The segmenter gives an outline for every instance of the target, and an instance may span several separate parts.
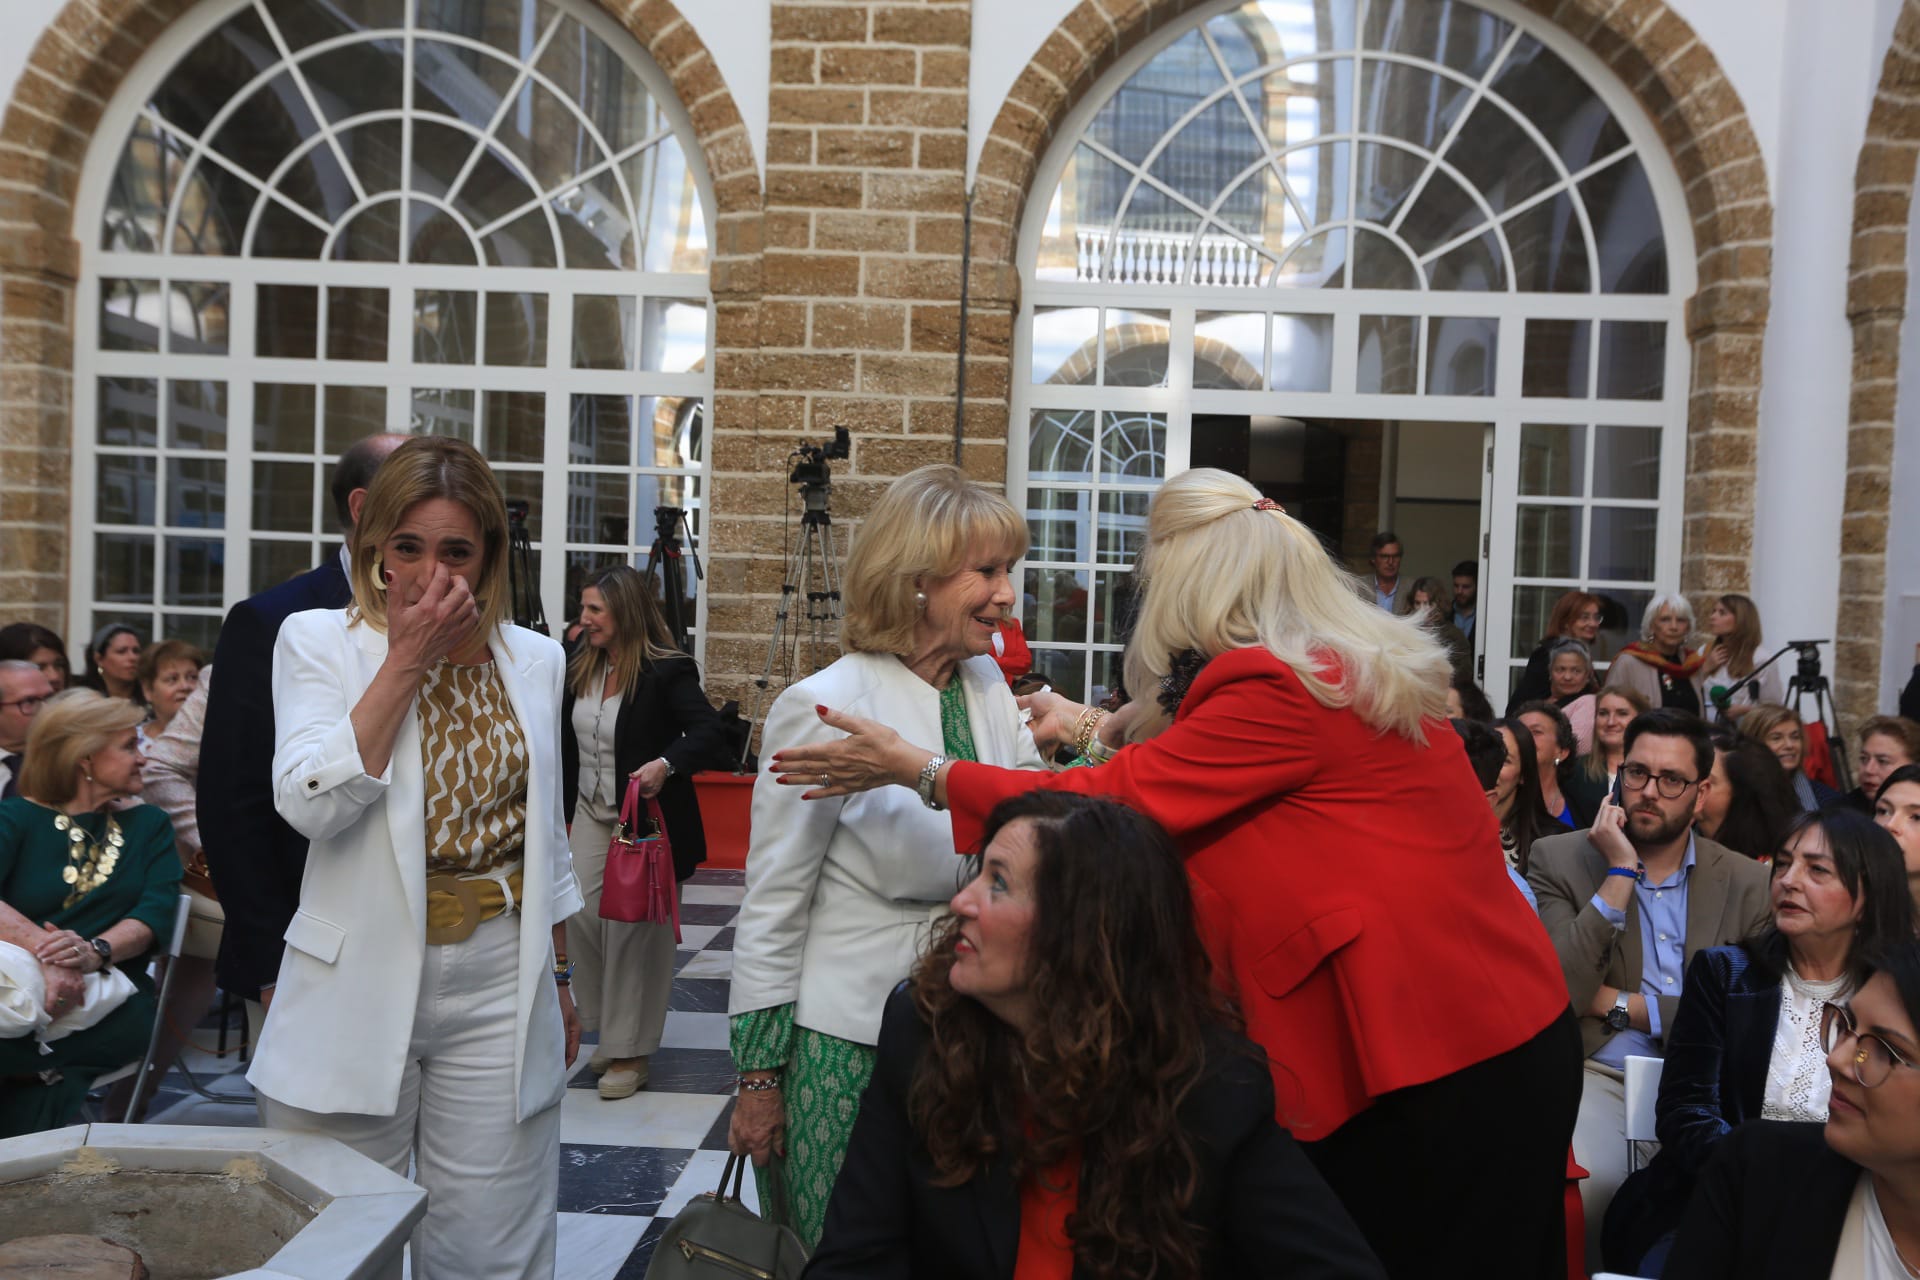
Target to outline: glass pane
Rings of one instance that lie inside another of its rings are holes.
[[[1471,87],[1428,70],[1398,63],[1367,60],[1364,64],[1365,90],[1360,99],[1359,132],[1399,137],[1428,152],[1435,150],[1473,93]]]
[[[1523,424],[1521,429],[1518,491],[1523,495],[1577,497],[1585,495],[1585,426],[1558,424]]]
[[[1031,489],[1027,498],[1027,514],[1030,542],[1028,559],[1038,561],[1086,561],[1091,559],[1091,529],[1090,494],[1083,490]]]
[[[1054,481],[1091,478],[1094,442],[1095,416],[1091,411],[1034,410],[1030,420],[1029,461],[1029,479],[1035,481]]]
[[[1080,649],[1037,649],[1033,651],[1033,670],[1044,677],[1050,687],[1075,700],[1085,699],[1087,653]]]
[[[529,540],[536,542],[542,538],[542,511],[543,475],[538,471],[498,468],[494,472],[501,485],[505,501],[511,506],[518,502],[525,502],[528,511],[527,528]],[[534,582],[538,580],[537,566],[534,572]]]
[[[1093,686],[1090,696],[1094,702],[1098,703],[1121,691],[1124,686],[1124,653],[1111,651],[1097,651],[1091,654]]]
[[[557,247],[544,211],[533,209],[499,230],[486,237],[484,247],[488,264],[494,265],[550,268],[559,265]]]
[[[97,458],[96,483],[96,519],[103,524],[151,525],[155,523],[156,503],[156,460],[150,457],[129,457],[103,453]]]
[[[1592,288],[1592,275],[1588,259],[1586,236],[1578,221],[1570,195],[1562,192],[1503,222],[1504,233],[1512,255],[1516,289],[1525,292],[1586,293]]]
[[[412,393],[409,431],[413,434],[454,436],[469,443],[475,443],[475,392],[467,389],[416,389]]]
[[[1654,578],[1658,511],[1652,508],[1622,508],[1595,505],[1592,509],[1592,543],[1590,577],[1606,580],[1649,581]]]
[[[1347,233],[1344,228],[1331,228],[1310,236],[1289,250],[1285,258],[1275,270],[1273,282],[1276,286],[1294,288],[1343,288],[1345,283]]]
[[[677,139],[669,137],[622,163],[635,201],[642,242],[636,253],[631,246],[631,235],[621,249],[621,265],[634,266],[644,271],[705,272],[708,262],[706,225],[698,190]]]
[[[582,369],[605,369],[624,370],[633,368],[638,332],[635,323],[635,300],[630,297],[595,295],[579,295],[574,298],[574,316],[572,340],[572,367]]]
[[[1352,282],[1354,288],[1379,289],[1418,289],[1420,285],[1419,268],[1400,246],[1383,235],[1362,228],[1357,230]]]
[[[1097,560],[1102,563],[1132,566],[1145,535],[1147,511],[1151,495],[1144,492],[1121,492],[1108,491],[1100,493]]]
[[[1609,293],[1658,294],[1668,290],[1668,274],[1661,225],[1651,188],[1639,160],[1630,155],[1579,184],[1581,197],[1586,203],[1599,248],[1600,290]]]
[[[545,367],[547,360],[547,295],[531,293],[489,293],[486,297],[485,363],[492,366]]]
[[[1659,493],[1661,432],[1659,428],[1602,426],[1597,429],[1595,441],[1595,475],[1594,496],[1604,498],[1658,499]]]
[[[576,462],[604,465],[629,465],[631,453],[632,402],[628,397],[575,395],[571,398],[569,421],[570,459]]]
[[[631,542],[631,512],[628,476],[574,471],[569,473],[568,489],[567,540],[573,543],[593,543],[626,546]]]
[[[413,350],[415,363],[471,365],[475,363],[477,348],[477,293],[464,290],[416,290],[414,294],[413,331]]]
[[[166,305],[157,280],[103,278],[100,283],[99,343],[103,350],[155,352],[159,350],[160,326]]]
[[[386,200],[366,208],[336,233],[331,251],[332,259],[344,261],[398,262],[399,255],[401,203],[396,200]]]
[[[1090,307],[1074,308],[1042,307],[1036,309],[1032,333],[1032,381],[1037,384],[1048,383],[1091,385],[1095,382],[1098,352],[1099,309]]]
[[[1270,261],[1239,238],[1216,232],[1208,232],[1201,236],[1184,267],[1186,282],[1204,285],[1236,287],[1257,286],[1263,282],[1271,265]],[[1271,242],[1276,249],[1285,242],[1282,233],[1276,232]],[[1276,199],[1271,206],[1276,211],[1285,209],[1284,201]],[[1184,246],[1182,254],[1189,252]]]
[[[314,528],[314,466],[305,463],[270,461],[254,461],[253,469],[252,527],[260,531],[308,533]],[[305,543],[299,545],[299,562],[304,566],[309,552]],[[254,555],[257,567],[260,545],[278,546],[283,544],[256,544]]]
[[[1525,133],[1513,116],[1490,98],[1483,98],[1476,106],[1447,157],[1498,213],[1520,204],[1559,180],[1559,175],[1549,155]],[[1496,83],[1507,80],[1516,70],[1511,59],[1503,68]]]
[[[409,208],[410,226],[407,261],[420,264],[481,266],[480,254],[474,243],[471,233],[448,214],[423,203],[410,203]]]
[[[1598,396],[1605,399],[1659,400],[1663,394],[1666,326],[1663,322],[1607,322],[1601,323],[1600,357],[1598,372]]]
[[[1304,392],[1325,392],[1331,390],[1331,370],[1333,351],[1333,316],[1277,315],[1273,318],[1271,390]]]
[[[1486,226],[1487,220],[1479,205],[1457,181],[1437,170],[1416,195],[1412,196],[1398,230],[1416,255],[1425,257],[1467,233]]]
[[[1576,506],[1539,506],[1523,504],[1516,507],[1516,543],[1515,576],[1574,578],[1581,573],[1581,508]]]
[[[168,434],[169,444],[174,448],[218,451],[226,447],[227,404],[226,383],[218,381],[176,381],[169,381]]]
[[[1431,317],[1428,322],[1427,393],[1437,395],[1487,396],[1494,394],[1496,356],[1498,340],[1498,321],[1489,317]]]
[[[225,459],[175,458],[167,462],[167,523],[174,527],[216,529],[224,528],[225,504]]]
[[[337,455],[357,441],[369,435],[389,430],[386,411],[387,395],[385,387],[327,386],[323,393],[323,450],[330,455]]]
[[[1455,0],[1376,0],[1367,6],[1362,42],[1366,47],[1436,61],[1474,78],[1483,73],[1512,29],[1509,23],[1469,4]]]
[[[1132,572],[1104,572],[1096,575],[1095,612],[1092,621],[1092,638],[1097,643],[1123,644],[1130,634],[1137,604],[1137,584]]]
[[[580,598],[582,587],[602,570],[629,563],[628,553],[624,551],[569,551],[563,578],[563,605],[561,617],[569,620],[578,618],[580,613]]]
[[[640,369],[673,373],[694,371],[700,367],[707,349],[707,309],[704,302],[666,298],[648,298],[645,303]]]
[[[1263,384],[1264,374],[1266,317],[1263,313],[1203,312],[1196,314],[1193,383],[1195,389],[1260,390]]]
[[[681,467],[698,465],[704,427],[703,401],[695,397],[641,397],[638,402],[639,454],[635,461],[638,466]]]
[[[154,595],[154,535],[148,534],[95,533],[95,572],[93,596],[96,602],[121,603],[150,603]]]
[[[98,380],[98,443],[106,445],[151,447],[158,443],[158,382],[152,379],[103,377]]]
[[[1309,227],[1321,227],[1328,223],[1343,220],[1347,216],[1350,157],[1353,151],[1349,143],[1341,142],[1296,149],[1288,153],[1282,161],[1288,187],[1302,206]],[[1341,75],[1351,74],[1342,68]]]
[[[254,447],[256,451],[308,453],[313,450],[317,395],[317,388],[306,384],[263,384],[254,387]]]
[[[1103,385],[1139,387],[1165,386],[1167,381],[1169,332],[1169,312],[1107,309],[1102,339],[1104,348]]]
[[[315,286],[263,284],[257,287],[256,352],[257,356],[302,359],[313,359],[317,353],[318,291]]]
[[[485,457],[494,462],[525,462],[538,463],[544,460],[544,416],[545,394],[538,392],[502,392],[491,391],[483,393]]]
[[[1493,83],[1492,89],[1543,134],[1570,172],[1576,172],[1627,144],[1624,131],[1585,81],[1530,34],[1518,40]]]
[[[1102,414],[1100,446],[1102,479],[1157,480],[1165,478],[1166,415],[1162,414],[1127,414],[1108,412]]]
[[[635,509],[633,526],[637,544],[650,547],[663,520],[672,519],[667,507],[687,511],[695,506],[695,479],[686,476],[641,474],[635,477]]]
[[[216,643],[222,620],[218,614],[184,614],[170,613],[163,616],[163,636],[184,641],[199,648],[210,657]]]
[[[1544,637],[1554,604],[1570,588],[1563,586],[1518,585],[1514,589],[1510,657],[1526,659]]]
[[[338,360],[384,361],[387,357],[388,296],[385,288],[352,288],[335,286],[328,289],[327,358]]]
[[[1591,349],[1591,321],[1582,320],[1534,319],[1526,320],[1522,395],[1530,397],[1565,398],[1583,398],[1587,396]]]
[[[230,288],[224,283],[175,281],[170,286],[171,301],[168,309],[169,331],[169,351],[174,354],[226,354],[228,350],[228,329],[230,305]]]
[[[1490,229],[1484,233],[1464,242],[1427,264],[1429,287],[1439,291],[1480,292],[1503,291],[1506,287],[1506,270],[1498,236]]]
[[[1027,617],[1025,628],[1028,640],[1038,642],[1083,643],[1087,636],[1089,595],[1087,573],[1064,569],[1028,568],[1024,574]]]
[[[1416,391],[1417,345],[1417,318],[1408,316],[1364,316],[1359,317],[1356,386],[1360,394],[1412,394]]]
[[[221,604],[224,573],[224,541],[217,539],[167,537],[165,541],[166,579],[166,600],[168,604],[208,606]]]
[[[1610,587],[1592,589],[1602,600],[1603,615],[1601,632],[1592,647],[1595,659],[1607,659],[1619,653],[1629,643],[1638,638],[1645,610],[1653,595],[1652,590],[1633,590]]]
[[[308,543],[254,540],[250,543],[249,594],[257,594],[303,573],[313,566],[313,556]]]

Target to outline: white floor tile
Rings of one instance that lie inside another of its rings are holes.
[[[730,979],[732,952],[701,951],[675,975],[682,978],[719,979]]]
[[[690,884],[683,887],[681,898],[682,904],[700,904],[738,906],[742,901],[744,896],[744,885],[714,885]]]
[[[662,1047],[687,1048],[730,1049],[728,1015],[724,1013],[701,1013],[670,1010],[666,1017],[662,1040]]]
[[[257,1127],[259,1123],[257,1107],[210,1102],[194,1094],[163,1111],[149,1115],[147,1122],[155,1124],[233,1127]]]
[[[564,1213],[558,1215],[558,1254],[555,1274],[568,1280],[611,1280],[621,1269],[651,1222],[650,1218],[624,1215]]]
[[[692,1149],[700,1146],[729,1099],[721,1095],[658,1093],[643,1090],[626,1099],[606,1101],[595,1090],[569,1089],[562,1101],[562,1142],[578,1144]]]
[[[727,1159],[726,1151],[694,1151],[680,1176],[668,1193],[655,1216],[670,1220],[695,1196],[716,1190]],[[759,1212],[757,1184],[750,1167],[742,1181],[742,1200],[752,1211]]]
[[[706,947],[719,932],[723,926],[713,925],[698,925],[683,923],[681,927],[681,938],[677,945],[678,950],[696,950]]]

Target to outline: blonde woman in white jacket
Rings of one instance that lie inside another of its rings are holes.
[[[330,1135],[404,1176],[411,1163],[430,1200],[411,1244],[414,1280],[546,1280],[555,1264],[560,1099],[579,1038],[563,960],[563,921],[581,907],[561,817],[559,717],[565,660],[555,641],[502,622],[508,600],[505,505],[481,455],[460,441],[423,436],[400,446],[377,473],[351,538],[352,607],[295,614],[281,628],[274,655],[274,796],[280,814],[311,841],[300,898],[250,1074],[267,1126]]]
[[[817,1242],[861,1094],[871,1074],[886,996],[906,976],[921,945],[957,887],[959,871],[948,818],[903,789],[885,788],[838,800],[804,803],[801,792],[763,773],[755,787],[745,896],[735,933],[731,1001],[733,1048],[742,1088],[731,1123],[730,1145],[763,1167],[772,1154],[784,1157],[777,1190],[761,1168],[761,1206],[779,1208],[810,1249]],[[860,528],[846,571],[845,657],[784,691],[766,718],[763,755],[844,735],[825,726],[814,708],[821,704],[884,722],[912,741],[942,742],[947,756],[1010,767],[1045,767],[992,654],[992,639],[1017,599],[1009,574],[1028,544],[1024,520],[1009,504],[950,465],[915,470],[892,485]]]

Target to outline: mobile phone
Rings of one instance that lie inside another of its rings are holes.
[[[1618,807],[1624,807],[1624,786],[1623,767],[1621,771],[1616,773],[1616,778],[1610,795],[1611,803]]]

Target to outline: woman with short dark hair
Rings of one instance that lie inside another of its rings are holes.
[[[1545,813],[1563,829],[1572,829],[1591,824],[1593,814],[1576,815],[1563,788],[1571,777],[1577,742],[1573,729],[1565,713],[1550,701],[1538,700],[1523,705],[1514,718],[1527,727],[1537,754],[1537,773]]]

